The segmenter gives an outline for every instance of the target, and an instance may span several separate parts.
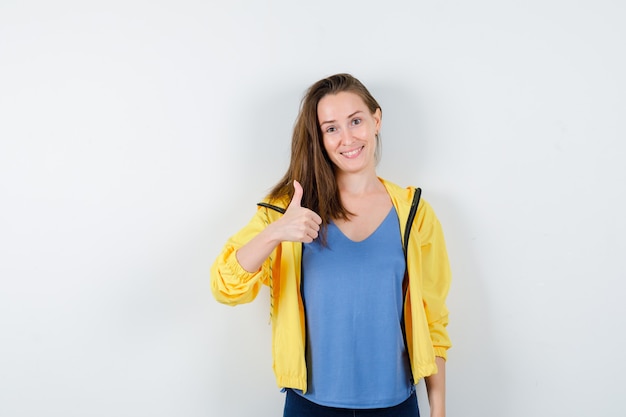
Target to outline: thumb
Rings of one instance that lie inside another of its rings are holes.
[[[303,194],[303,189],[300,183],[296,180],[294,180],[293,183],[294,189],[294,193],[291,201],[289,205],[289,207],[295,206],[296,207],[301,207],[301,202]]]

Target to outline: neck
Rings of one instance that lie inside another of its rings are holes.
[[[351,194],[355,195],[371,193],[372,192],[379,191],[383,185],[377,176],[375,171],[366,174],[362,173],[356,173],[352,174],[348,173],[338,173],[336,179],[340,194]]]

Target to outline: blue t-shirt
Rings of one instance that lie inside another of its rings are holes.
[[[327,247],[322,246],[318,240],[304,245],[302,265],[302,292],[306,311],[307,343],[308,390],[305,397],[321,405],[346,408],[379,408],[397,405],[406,399],[414,390],[410,375],[410,367],[402,333],[401,323],[403,314],[402,285],[406,267],[401,242],[399,220],[393,207],[386,218],[370,236],[359,242],[350,241],[332,222],[327,229]]]

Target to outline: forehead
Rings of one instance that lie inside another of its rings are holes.
[[[352,114],[356,111],[366,111],[367,107],[364,101],[358,94],[351,92],[340,92],[336,94],[328,94],[321,99],[318,104],[317,111],[319,119],[329,120],[328,117],[335,118],[346,117]]]

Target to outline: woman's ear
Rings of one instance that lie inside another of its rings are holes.
[[[376,130],[377,132],[380,131],[381,126],[382,122],[382,113],[380,108],[377,108],[373,115],[373,117],[375,121],[376,126]]]

